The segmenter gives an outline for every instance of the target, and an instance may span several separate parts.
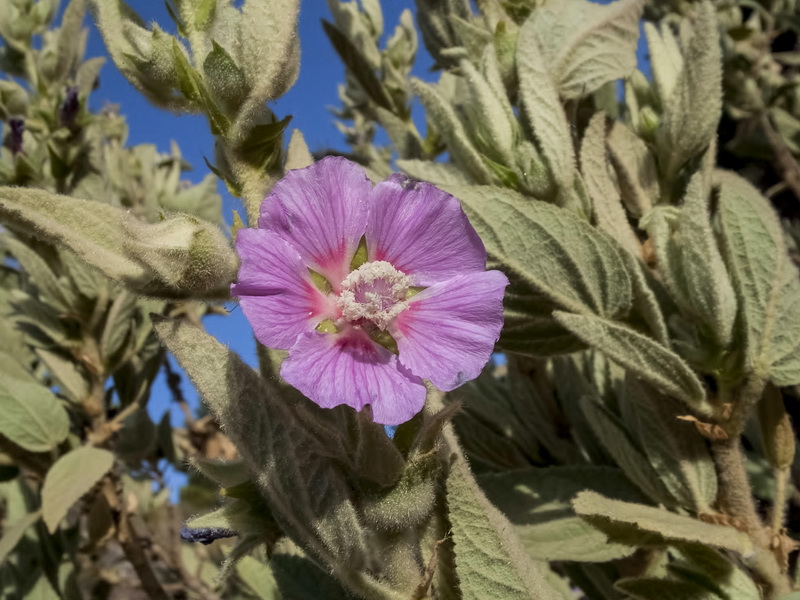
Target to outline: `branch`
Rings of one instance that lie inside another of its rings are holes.
[[[786,184],[792,191],[798,201],[800,201],[800,167],[791,152],[783,138],[773,125],[767,112],[763,112],[760,117],[760,121],[766,135],[767,140],[774,154],[774,165],[776,169],[781,175]]]

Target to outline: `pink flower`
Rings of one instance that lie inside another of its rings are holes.
[[[447,392],[478,376],[489,358],[503,324],[503,292],[509,280],[499,271],[485,271],[487,253],[456,198],[431,185],[395,175],[373,187],[360,167],[344,158],[328,157],[306,168],[289,172],[263,201],[257,229],[240,229],[235,244],[242,263],[232,290],[262,345],[290,351],[281,368],[281,377],[323,408],[346,404],[358,410],[370,404],[375,423],[394,425],[405,422],[422,409],[426,395],[423,378]]]

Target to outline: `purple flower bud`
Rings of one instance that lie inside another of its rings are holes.
[[[78,88],[74,86],[67,87],[65,98],[60,108],[59,114],[60,124],[65,127],[71,130],[75,130],[80,106],[78,98]]]
[[[184,526],[180,528],[180,535],[182,539],[191,542],[198,542],[204,545],[210,544],[217,539],[233,537],[238,536],[238,533],[228,529],[222,528],[191,528]]]
[[[21,118],[10,118],[8,122],[10,133],[8,137],[8,145],[11,151],[15,155],[21,153],[23,150],[23,135],[25,128],[25,121]]]

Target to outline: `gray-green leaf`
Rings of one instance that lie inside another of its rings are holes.
[[[417,79],[411,79],[412,87],[415,94],[419,96],[426,109],[429,121],[435,124],[442,138],[446,141],[448,149],[454,161],[478,183],[487,184],[492,182],[492,176],[480,155],[471,142],[463,125],[456,115],[452,107],[434,87]]]
[[[634,377],[628,377],[626,384],[626,401],[632,405],[639,440],[650,462],[671,494],[686,508],[696,513],[709,512],[716,501],[718,485],[715,465],[708,451],[705,440],[691,423],[678,420],[681,408],[676,401],[657,392]]]
[[[26,514],[22,519],[13,523],[6,524],[4,527],[3,535],[0,539],[0,563],[4,562],[9,553],[13,551],[17,544],[22,538],[26,532],[41,516],[41,510]]]
[[[588,193],[592,200],[595,214],[599,227],[615,238],[629,253],[638,258],[642,256],[641,245],[637,236],[629,221],[619,193],[609,172],[610,167],[606,149],[606,117],[604,113],[596,113],[587,128],[581,146],[580,157],[581,169]]]
[[[669,97],[665,101],[663,121],[657,135],[659,142],[659,150],[665,163],[664,170],[666,181],[672,181],[681,167],[690,159],[701,153],[714,140],[722,109],[722,62],[715,7],[709,0],[697,3],[697,18],[693,26],[693,34],[685,51],[683,68]]]
[[[530,17],[520,30],[517,49],[517,65],[521,103],[526,117],[553,174],[553,178],[565,189],[572,189],[575,169],[575,155],[568,121],[561,104],[555,82],[547,69],[545,56],[534,19]]]
[[[444,186],[460,199],[468,216],[484,242],[492,267],[502,269],[512,281],[506,295],[506,325],[501,342],[505,349],[531,354],[547,353],[547,348],[539,346],[544,342],[551,343],[561,337],[564,343],[553,344],[553,351],[575,350],[580,347],[550,316],[554,308],[618,318],[627,314],[632,304],[631,282],[618,245],[609,235],[596,229],[569,211],[538,201],[532,201],[505,189],[475,186]]]
[[[753,543],[746,534],[732,527],[717,525],[673,513],[664,509],[610,499],[592,491],[583,491],[573,500],[572,504],[575,511],[608,535],[613,540],[623,543],[631,543],[644,545],[663,544],[680,541],[699,542],[706,545],[733,551],[745,557],[750,557],[753,552]]]
[[[337,438],[320,440],[313,429],[319,425],[302,403],[308,400],[282,395],[280,388],[263,380],[235,354],[203,331],[185,322],[171,321],[153,316],[155,329],[162,341],[175,356],[232,439],[248,465],[275,518],[293,539],[318,560],[327,564],[362,565],[366,551],[366,538],[351,499],[351,489],[337,463],[330,458],[336,451]]]
[[[769,377],[777,386],[800,384],[800,282],[797,269],[789,257],[780,222],[768,201],[749,183],[734,173],[720,172],[719,176],[720,186],[719,211],[727,260],[739,300],[746,344],[747,367],[756,377]]]
[[[98,482],[112,467],[114,462],[114,455],[106,450],[89,447],[81,447],[62,456],[47,473],[42,490],[42,512],[44,521],[49,531],[53,533],[72,506]]]
[[[627,76],[636,67],[636,50],[639,33],[639,25],[644,5],[643,0],[619,0],[605,6],[586,0],[561,0],[547,3],[533,11],[530,20],[539,38],[545,62],[556,81],[562,96],[571,100],[590,95],[605,83]]]
[[[193,297],[228,298],[230,282],[234,280],[238,259],[221,230],[212,224],[188,215],[177,215],[155,224],[143,223],[125,211],[107,204],[54,194],[43,190],[25,188],[1,187],[0,192],[0,221],[53,244],[69,248],[88,263],[104,272],[107,276],[120,281],[139,294],[169,298]]]
[[[736,297],[711,226],[708,196],[711,191],[703,171],[698,171],[690,180],[683,203],[675,223],[671,224],[657,209],[651,214],[651,232],[658,260],[660,270],[676,301],[710,327],[716,337],[717,342],[723,349],[730,343],[737,311]],[[672,231],[674,225],[678,232]]]
[[[243,556],[236,564],[236,571],[238,575],[256,597],[262,600],[275,600],[280,597],[276,580],[269,566],[263,564],[255,558],[251,556]]]
[[[66,438],[69,431],[69,418],[67,412],[52,392],[39,383],[7,378],[0,382],[0,432],[22,448],[34,452],[42,452],[49,451]]]
[[[578,315],[557,311],[552,314],[556,320],[575,335],[593,347],[605,353],[610,358],[662,391],[681,400],[702,414],[711,414],[712,408],[706,397],[702,382],[681,357],[652,339],[626,326],[601,318],[590,315]]]
[[[465,600],[483,600],[488,597],[500,600],[564,600],[563,596],[552,587],[546,578],[547,566],[529,559],[506,517],[489,502],[475,481],[463,456],[460,452],[452,427],[448,425],[445,429],[445,438],[451,449],[457,453],[446,480],[447,501],[461,597]]]
[[[531,468],[482,475],[478,480],[490,501],[504,512],[515,525],[519,536],[529,553],[537,559],[589,562],[603,562],[630,555],[633,551],[630,547],[608,542],[605,536],[575,514],[569,502],[582,490],[590,489],[608,496],[629,501],[645,501],[644,496],[630,482],[619,469],[589,465],[569,467]]]
[[[631,482],[635,484],[654,501],[665,504],[671,505],[675,502],[654,469],[649,463],[641,450],[636,444],[622,421],[605,406],[602,402],[587,396],[580,400],[580,405],[593,432]]]

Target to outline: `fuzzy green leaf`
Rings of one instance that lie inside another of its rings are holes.
[[[235,112],[243,103],[249,91],[244,73],[225,49],[212,39],[212,50],[208,54],[203,63],[204,80],[210,93],[223,109],[229,113]]]
[[[67,412],[51,391],[37,382],[29,382],[6,378],[0,384],[0,432],[22,448],[34,452],[44,452],[52,449],[67,437],[69,430],[69,418]]]
[[[702,414],[710,414],[712,408],[706,397],[702,383],[697,376],[679,356],[654,340],[626,326],[604,319],[589,315],[577,315],[556,311],[553,315],[556,320],[575,335],[593,347],[603,352],[610,358],[660,390],[684,402]]]
[[[414,93],[419,96],[422,103],[425,107],[429,123],[433,123],[446,143],[452,159],[479,184],[487,184],[492,182],[492,176],[480,155],[471,142],[464,126],[458,118],[450,103],[432,86],[417,79],[412,79],[411,83]]]
[[[322,20],[323,29],[337,53],[350,72],[356,79],[370,100],[378,106],[392,113],[395,107],[391,97],[381,81],[379,80],[369,62],[349,38],[334,25],[327,21]]]
[[[26,514],[23,518],[13,523],[9,523],[5,524],[2,538],[0,538],[0,564],[4,562],[7,556],[11,553],[30,527],[38,521],[41,516],[41,510]]]
[[[583,491],[572,502],[574,510],[599,529],[607,534],[612,541],[637,544],[636,540],[641,539],[643,545],[662,544],[685,541],[701,543],[710,546],[735,552],[744,557],[750,557],[753,552],[753,545],[748,535],[734,528],[708,523],[670,512],[664,509],[610,499],[592,491]]]
[[[303,168],[311,165],[315,161],[309,150],[302,133],[299,129],[294,129],[291,135],[286,155],[285,170],[289,170]]]
[[[282,598],[296,600],[355,600],[355,596],[347,592],[333,576],[323,570],[289,542],[284,537],[277,545],[270,564]]]
[[[469,185],[470,181],[468,177],[459,169],[454,165],[448,163],[429,161],[410,159],[408,160],[398,159],[397,164],[401,171],[414,178],[419,180],[441,185]]]
[[[683,68],[671,94],[665,101],[663,121],[658,133],[660,152],[665,162],[664,171],[667,181],[671,181],[683,165],[690,159],[699,155],[715,138],[722,110],[722,62],[715,6],[708,0],[697,3],[697,18],[693,26],[693,33],[685,51]]]
[[[588,96],[607,82],[627,76],[636,67],[636,50],[639,33],[639,22],[642,16],[644,0],[620,0],[604,6],[587,0],[561,0],[547,3],[533,12],[530,21],[539,39],[545,62],[553,76],[563,97],[573,99]]]
[[[616,588],[622,591],[635,600],[713,600],[718,597],[705,587],[692,582],[661,579],[653,577],[622,579],[615,584]]]
[[[537,559],[588,562],[603,562],[630,555],[634,551],[629,547],[608,542],[605,536],[575,514],[569,502],[582,490],[590,489],[614,498],[630,501],[645,501],[644,497],[618,469],[595,466],[530,468],[480,476],[478,480],[487,497],[516,525],[518,534],[528,552]]]
[[[626,400],[631,403],[635,415],[638,438],[651,464],[670,493],[686,508],[696,513],[710,512],[717,496],[717,476],[714,463],[708,451],[705,440],[691,423],[678,420],[677,416],[681,414],[681,406],[675,401],[631,377],[626,382]]]
[[[19,262],[26,273],[37,287],[43,298],[47,299],[57,307],[63,310],[69,306],[59,281],[44,259],[32,249],[13,237],[6,237],[3,244]]]
[[[299,41],[297,33],[297,19],[299,8],[299,0],[274,0],[267,2],[260,0],[246,0],[241,12],[240,47],[241,60],[240,65],[252,91],[239,114],[234,127],[235,131],[240,132],[246,130],[255,116],[261,112],[266,102],[276,99],[287,91],[294,83],[298,74],[300,56]]]
[[[614,459],[631,482],[635,484],[654,501],[670,505],[674,502],[668,491],[647,459],[631,437],[622,421],[600,402],[587,396],[581,399],[580,406],[589,423],[590,427],[605,449]]]
[[[235,354],[201,330],[187,323],[154,317],[154,326],[161,340],[175,356],[230,436],[246,462],[277,521],[307,551],[325,564],[348,564],[353,569],[364,562],[366,539],[350,497],[351,489],[337,463],[331,457],[340,441],[329,432],[324,440],[315,435],[319,423],[304,399],[281,397],[281,390],[261,378]]]
[[[189,460],[191,466],[195,468],[206,477],[223,487],[230,487],[249,481],[250,475],[246,465],[242,462],[212,460],[196,455]]]
[[[657,210],[652,213],[649,227],[655,248],[660,270],[676,301],[685,307],[688,312],[710,327],[719,345],[724,349],[731,342],[737,311],[736,297],[711,226],[709,203],[710,186],[706,182],[702,171],[695,174],[690,181],[682,207],[674,224],[670,224],[663,214]]]
[[[73,505],[97,483],[112,467],[114,462],[114,456],[110,451],[89,447],[81,447],[62,456],[47,473],[42,489],[42,515],[49,532],[55,532],[59,524]]]
[[[516,54],[519,83],[519,92],[524,113],[543,152],[555,180],[565,189],[572,189],[575,169],[575,155],[568,121],[560,102],[556,85],[547,69],[547,64],[534,18],[529,18],[520,30]]]
[[[776,385],[783,386],[800,384],[800,287],[797,270],[788,254],[780,223],[770,203],[748,182],[733,173],[719,173],[720,189],[719,210],[728,265],[739,300],[744,335],[748,370],[758,377],[769,377]]]
[[[499,600],[565,600],[547,580],[547,568],[545,564],[532,561],[526,554],[506,517],[491,504],[476,483],[467,463],[461,454],[452,427],[448,425],[445,429],[445,438],[456,456],[446,480],[447,502],[461,596],[464,600],[482,600],[486,598],[495,598]]]
[[[490,158],[508,165],[513,164],[514,160],[513,150],[516,136],[516,119],[510,109],[504,87],[495,90],[482,74],[465,58],[458,63],[468,91],[469,102],[465,107],[470,118],[469,130],[477,140],[483,143],[478,145]]]
[[[255,558],[251,556],[243,556],[236,564],[236,570],[237,574],[255,596],[262,600],[274,600],[278,595],[278,590],[277,583],[269,566],[261,563]]]
[[[670,27],[669,23],[665,22],[661,23],[659,27],[650,22],[645,22],[644,26],[648,47],[650,53],[654,84],[658,94],[658,99],[663,106],[671,96],[684,66],[684,60],[677,40]]]
[[[649,212],[653,204],[658,201],[660,194],[657,169],[654,157],[645,142],[620,121],[616,121],[613,125],[607,139],[607,146],[610,160],[616,173],[623,201],[630,212],[636,217],[640,217]]]
[[[715,599],[720,597],[726,600],[763,600],[758,587],[749,574],[738,567],[722,552],[703,544],[691,543],[675,544],[677,560],[671,563],[667,568],[672,575],[682,580],[700,584],[713,593]]]
[[[105,45],[115,64],[130,82],[157,105],[176,110],[197,109],[178,92],[178,77],[173,60],[172,37],[154,25],[152,32],[146,29],[142,21],[128,5],[120,0],[107,2],[93,2],[93,9],[98,28],[102,34]]]
[[[177,215],[157,224],[143,223],[124,210],[102,203],[53,194],[43,190],[3,187],[0,191],[0,220],[9,225],[58,246],[63,246],[75,252],[79,257],[111,278],[120,281],[139,294],[169,298],[228,298],[230,282],[234,280],[238,259],[221,230],[208,222],[186,215]]]
[[[633,256],[641,257],[641,244],[627,217],[620,195],[609,172],[609,163],[606,150],[606,117],[604,113],[596,113],[586,130],[581,146],[580,157],[581,169],[588,192],[593,201],[594,211],[599,227],[611,235]]]
[[[72,357],[62,351],[53,351],[43,348],[37,348],[36,353],[58,384],[62,393],[74,402],[80,403],[89,395],[89,383]]]
[[[492,268],[500,268],[510,277],[511,285],[505,294],[506,322],[500,345],[510,351],[531,354],[571,351],[581,347],[573,337],[552,320],[551,314],[554,308],[618,318],[627,314],[632,304],[631,282],[619,247],[613,239],[570,212],[542,202],[532,201],[503,188],[471,186],[444,186],[460,199],[468,216],[485,244]]]

